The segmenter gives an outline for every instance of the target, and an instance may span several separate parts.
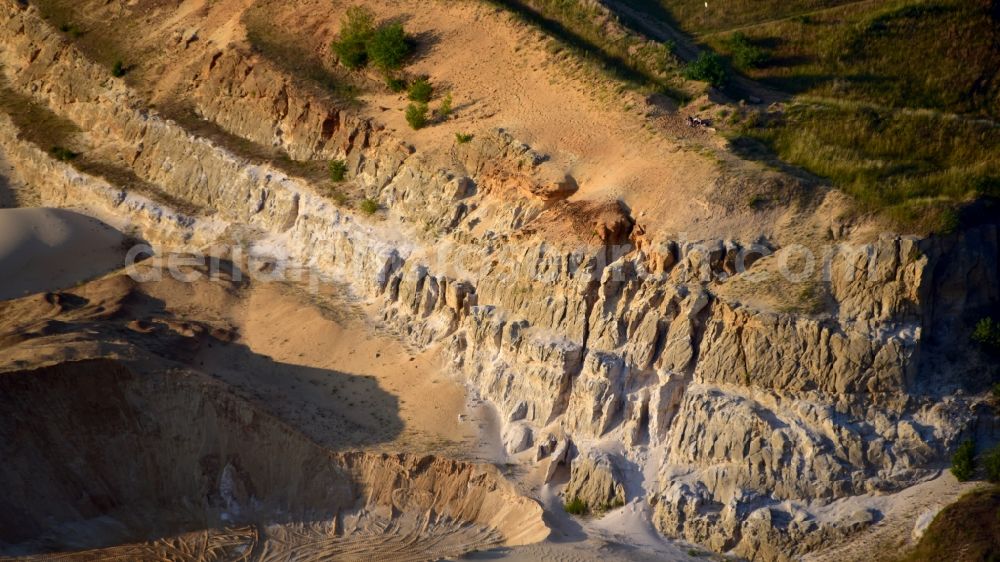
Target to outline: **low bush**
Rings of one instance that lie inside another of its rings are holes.
[[[451,114],[453,110],[453,101],[451,93],[449,92],[443,98],[439,107],[437,111],[439,118],[443,119],[447,119]]]
[[[412,101],[426,103],[430,101],[433,95],[433,87],[426,77],[419,77],[410,84],[408,91],[408,99]]]
[[[380,207],[378,202],[375,200],[370,198],[366,198],[361,201],[359,205],[359,209],[366,214],[372,215],[378,211]]]
[[[456,141],[459,144],[465,144],[471,141],[475,137],[471,134],[464,133],[458,132],[455,133]]]
[[[958,448],[952,459],[952,464],[951,471],[959,481],[963,482],[971,479],[975,471],[975,446],[974,442],[970,440],[965,440]]]
[[[1000,483],[1000,445],[996,445],[983,456],[983,464],[986,474],[987,479],[991,482],[996,483]]]
[[[753,44],[744,33],[738,32],[730,36],[726,41],[726,45],[732,56],[732,61],[737,68],[744,70],[761,66],[769,57],[769,53],[764,49]]]
[[[564,510],[571,515],[586,515],[589,511],[587,503],[578,497],[574,497],[564,504]]]
[[[711,52],[703,51],[696,60],[690,63],[685,69],[684,76],[689,79],[707,82],[714,87],[720,87],[725,84],[728,78],[724,62],[720,56]]]
[[[990,317],[984,317],[976,325],[971,336],[972,341],[990,351],[1000,352],[1000,322],[997,321]]]
[[[122,60],[117,60],[113,65],[112,70],[112,74],[114,77],[121,78],[126,74],[127,70]]]
[[[412,103],[408,105],[405,113],[405,117],[408,124],[415,130],[420,129],[427,125],[428,117],[428,107],[426,103]]]
[[[402,92],[407,89],[407,81],[403,78],[388,76],[386,79],[386,84],[390,91],[394,93],[398,93]]]
[[[332,160],[329,164],[329,171],[330,179],[335,182],[340,182],[344,180],[346,176],[347,168],[346,162],[342,160]]]

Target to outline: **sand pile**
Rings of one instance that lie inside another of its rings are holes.
[[[69,210],[41,208],[18,208],[14,209],[0,209],[0,301],[27,294],[65,288],[110,271],[122,265],[125,252],[123,234],[95,219]]]

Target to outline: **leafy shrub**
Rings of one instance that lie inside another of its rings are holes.
[[[126,74],[127,70],[122,60],[116,60],[112,68],[112,74],[114,77],[121,78]]]
[[[564,504],[564,510],[571,515],[584,515],[588,513],[588,507],[586,502],[577,497],[574,497]]]
[[[378,202],[375,200],[370,198],[366,198],[361,201],[359,205],[359,209],[366,214],[372,215],[378,211],[380,207]]]
[[[346,176],[347,168],[346,162],[342,160],[332,160],[329,164],[329,172],[331,180],[335,182],[340,182],[344,180]]]
[[[963,482],[972,478],[975,470],[975,446],[974,442],[970,440],[965,440],[958,448],[952,459],[952,464],[951,471],[959,481]]]
[[[69,161],[75,159],[79,154],[61,146],[53,146],[50,150],[50,154],[55,158],[60,161]]]
[[[433,88],[428,79],[424,77],[420,77],[413,81],[409,87],[408,94],[408,99],[412,101],[426,103],[431,100],[433,93]]]
[[[367,44],[371,39],[375,31],[374,22],[374,16],[370,10],[361,6],[353,6],[348,9],[342,20],[340,32],[337,40],[332,43],[331,47],[341,64],[349,69],[356,70],[365,66],[368,60]]]
[[[455,133],[456,139],[457,144],[465,144],[469,142],[473,139],[473,135],[471,134],[457,132]]]
[[[391,23],[379,27],[372,35],[366,44],[368,58],[376,67],[385,72],[401,69],[404,61],[410,54],[412,49],[401,23]]]
[[[989,317],[985,317],[978,321],[970,338],[976,343],[991,351],[1000,352],[1000,322]]]
[[[447,119],[451,114],[453,110],[453,101],[451,93],[449,92],[443,98],[440,106],[437,111],[438,115],[441,119]]]
[[[416,130],[426,126],[428,119],[428,106],[424,103],[412,103],[407,106],[405,116],[406,120],[411,127]]]
[[[983,463],[985,470],[987,479],[991,482],[996,483],[1000,482],[1000,445],[995,446],[983,456]]]
[[[394,93],[399,93],[407,89],[407,84],[406,79],[392,76],[388,76],[386,79],[386,84],[390,91]]]
[[[769,58],[769,53],[765,50],[753,44],[745,34],[738,32],[727,39],[726,45],[732,54],[732,59],[736,67],[742,69],[756,68],[762,65]]]
[[[727,72],[723,60],[719,55],[707,51],[703,51],[696,60],[689,64],[685,69],[684,76],[689,79],[703,81],[707,82],[713,86],[718,87],[722,86],[727,80]]]

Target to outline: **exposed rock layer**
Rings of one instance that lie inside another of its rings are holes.
[[[248,161],[145,108],[142,99],[76,51],[29,10],[6,1],[0,24],[8,40],[0,56],[6,81],[51,110],[78,123],[93,148],[194,209],[187,214],[51,159],[41,149],[21,140],[11,122],[0,123],[0,145],[18,172],[52,203],[82,202],[134,220],[146,238],[193,247],[235,234],[279,246],[288,257],[348,279],[359,294],[383,305],[383,319],[417,343],[446,342],[455,368],[520,431],[508,443],[512,452],[528,447],[530,432],[552,424],[568,431],[583,450],[600,440],[620,440],[643,462],[659,462],[659,482],[650,486],[656,525],[664,533],[762,559],[782,559],[866,524],[863,515],[820,525],[803,506],[857,494],[897,490],[935,473],[975,417],[968,399],[953,391],[982,384],[984,370],[940,350],[965,344],[970,320],[999,302],[998,228],[991,224],[945,238],[920,239],[891,235],[860,243],[831,245],[819,284],[819,308],[807,314],[771,310],[717,289],[760,272],[773,274],[792,251],[777,241],[669,240],[659,245],[619,206],[561,199],[573,189],[544,159],[503,130],[480,135],[443,158],[416,153],[374,125],[301,90],[266,62],[235,48],[214,52],[198,63],[189,98],[198,113],[233,134],[267,146],[278,144],[297,159],[344,157],[356,184],[388,208],[386,221],[369,221],[334,205],[301,179],[293,178],[266,163]]]

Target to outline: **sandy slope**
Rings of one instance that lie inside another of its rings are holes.
[[[121,265],[124,253],[122,247],[123,235],[99,221],[75,212],[62,209],[0,209],[0,299],[7,299],[31,293],[66,288],[82,281],[105,273]]]

